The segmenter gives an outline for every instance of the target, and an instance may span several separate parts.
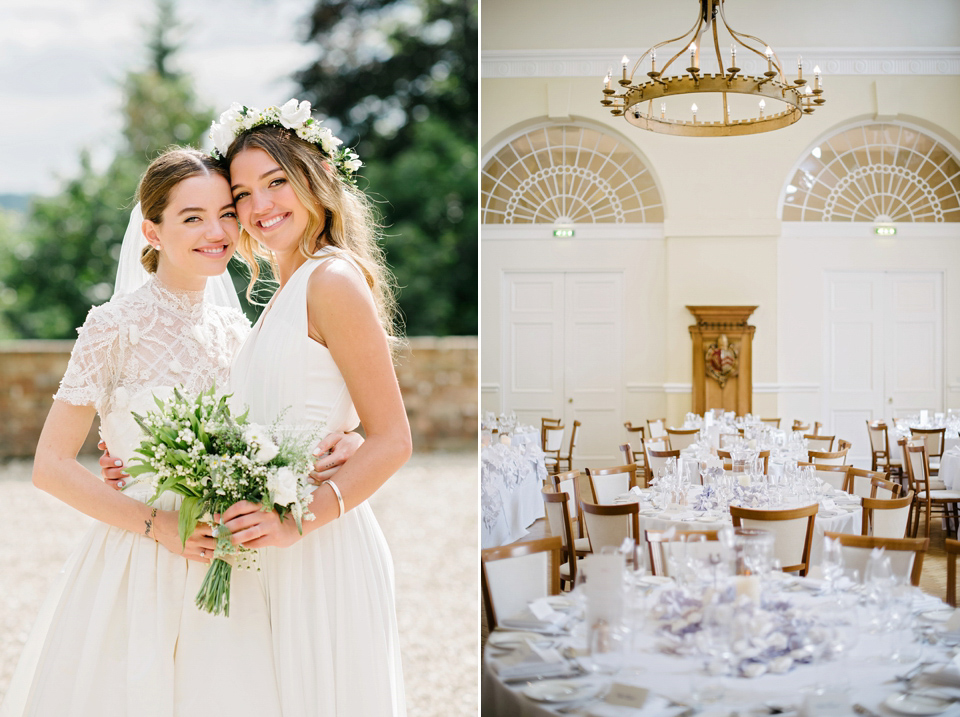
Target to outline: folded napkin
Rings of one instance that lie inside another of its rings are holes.
[[[529,662],[500,668],[498,675],[502,681],[521,681],[530,679],[571,677],[580,674],[580,670],[566,662],[556,663]]]
[[[501,625],[506,628],[551,633],[560,632],[570,616],[566,613],[554,610],[545,597],[534,601],[520,613],[500,621]]]

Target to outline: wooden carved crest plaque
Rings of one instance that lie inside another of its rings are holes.
[[[717,408],[743,415],[752,411],[752,343],[755,327],[746,323],[757,306],[686,306],[696,319],[697,323],[689,328],[693,344],[693,384],[692,411],[701,414],[710,409]]]

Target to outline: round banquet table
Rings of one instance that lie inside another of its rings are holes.
[[[481,548],[489,548],[507,544],[518,540],[528,533],[527,527],[546,514],[541,493],[543,482],[547,476],[543,452],[539,446],[539,436],[537,432],[527,431],[510,435],[509,444],[496,440],[500,434],[494,434],[491,444],[482,447],[481,455]]]
[[[765,703],[787,707],[801,705],[805,694],[818,686],[835,686],[838,681],[846,683],[848,705],[860,704],[880,715],[894,715],[882,704],[901,690],[894,676],[909,672],[919,662],[897,663],[883,657],[890,654],[892,634],[870,634],[862,627],[864,618],[859,616],[861,626],[856,643],[846,659],[796,665],[784,674],[767,673],[755,678],[727,676],[722,679],[723,692],[718,701],[704,706],[703,711],[688,711],[685,706],[695,704],[692,695],[694,688],[714,679],[705,675],[703,658],[663,652],[657,649],[657,624],[645,620],[641,634],[632,636],[631,648],[618,672],[612,675],[575,672],[561,678],[571,684],[591,683],[604,690],[614,682],[645,688],[660,702],[643,708],[617,706],[600,699],[572,704],[566,710],[564,703],[550,704],[532,699],[524,693],[530,686],[549,682],[550,677],[505,682],[498,671],[509,662],[511,653],[497,649],[489,641],[484,649],[481,688],[481,717],[550,717],[557,714],[570,713],[595,717],[681,717],[688,714],[716,717],[732,715],[767,715],[773,713]],[[570,649],[584,655],[586,640],[582,621],[571,632],[543,638],[552,641],[557,651],[569,655]],[[813,582],[806,579],[788,577],[798,591],[785,594],[787,599],[816,609],[818,601],[827,599],[799,586]],[[912,603],[914,611],[920,614],[942,610],[945,606],[940,600],[917,591]],[[938,645],[918,646],[920,659],[946,664],[952,652]],[[956,717],[960,712],[960,705],[955,704],[941,713],[943,717]],[[652,593],[669,588],[670,584],[652,588]],[[566,663],[576,670],[574,660]],[[863,615],[863,608],[851,608]],[[956,687],[951,687],[953,694],[960,694]],[[676,701],[672,707],[664,700]]]
[[[668,530],[673,527],[678,531],[707,530],[717,530],[732,524],[731,515],[715,511],[698,511],[689,506],[669,511],[652,509],[641,501],[641,495],[651,495],[651,490],[637,492],[633,492],[620,497],[617,502],[641,502],[639,525],[641,536],[645,530]],[[810,558],[810,565],[819,564],[822,553],[823,538],[826,531],[860,535],[862,527],[862,510],[858,498],[842,491],[830,491],[823,494],[819,511],[815,519]],[[694,486],[691,490],[688,503],[693,504],[702,487]],[[835,506],[829,508],[824,505],[824,498],[835,501]],[[800,506],[789,504],[782,507],[787,509]],[[644,550],[644,556],[648,559],[648,553]]]

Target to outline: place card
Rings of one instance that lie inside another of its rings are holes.
[[[634,708],[639,709],[643,708],[648,699],[650,693],[648,689],[642,687],[616,682],[614,682],[606,696],[605,701],[609,704]]]
[[[829,498],[824,498],[820,503],[821,507],[827,510],[832,510],[836,508],[836,503],[833,499]]]

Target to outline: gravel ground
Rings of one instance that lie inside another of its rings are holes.
[[[476,454],[418,454],[370,500],[393,553],[397,583],[397,605],[409,717],[438,717],[475,716],[478,712],[479,590],[477,497],[479,493]],[[0,503],[3,507],[3,529],[0,535],[0,702],[5,691],[42,600],[72,548],[92,520],[32,486],[30,479],[31,462],[13,462],[0,465]],[[97,471],[95,460],[87,465]]]

